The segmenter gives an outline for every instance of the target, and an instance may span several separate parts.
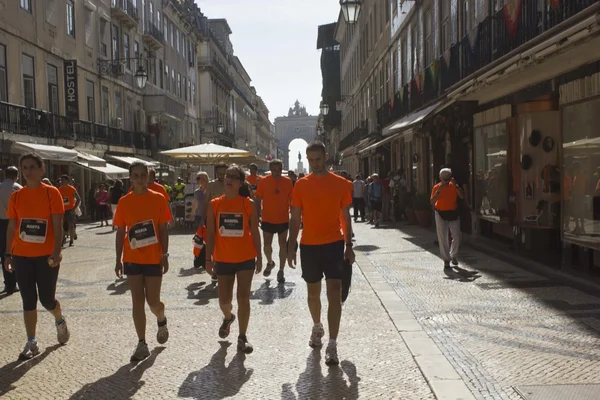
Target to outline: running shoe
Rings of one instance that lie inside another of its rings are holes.
[[[278,283],[285,283],[284,270],[282,269],[280,269],[277,274],[277,279]]]
[[[68,341],[70,337],[70,333],[68,329],[66,321],[63,316],[63,318],[62,322],[58,323],[56,323],[57,333],[57,341],[61,344],[66,344]]]
[[[21,360],[29,360],[35,357],[36,356],[40,353],[39,348],[37,344],[37,342],[32,341],[28,341],[25,346],[22,352],[20,353],[19,358]]]
[[[324,335],[324,328],[322,323],[318,323],[313,326],[311,336],[309,342],[309,346],[314,348],[323,346],[322,345],[322,339]]]
[[[218,281],[218,277],[216,273],[213,273],[211,277],[212,284],[213,283],[217,283]]]
[[[446,270],[450,270],[453,268],[451,267],[449,262],[445,261],[444,264],[444,269]]]
[[[143,360],[150,356],[150,352],[147,345],[144,341],[140,341],[137,346],[135,351],[131,357],[130,360],[132,362],[142,361]]]
[[[165,318],[166,319],[162,322],[158,322],[157,341],[159,344],[163,344],[167,342],[169,337],[169,333],[167,325],[167,319]]]
[[[236,318],[234,314],[232,314],[231,318],[228,320],[224,319],[222,324],[219,329],[219,337],[223,339],[228,337],[232,323],[234,322]]]
[[[275,263],[273,262],[269,263],[267,263],[264,271],[263,274],[264,277],[268,277],[270,276],[272,271],[275,266]]]
[[[331,343],[327,346],[325,356],[325,364],[329,366],[339,365],[339,360],[337,352],[337,344],[331,344]]]
[[[238,338],[238,343],[237,347],[238,351],[242,352],[246,354],[249,354],[253,352],[253,347],[248,341],[246,337],[247,336],[241,336],[239,337]]]
[[[458,260],[456,258],[452,258],[451,261],[452,265],[457,266],[459,265]]]

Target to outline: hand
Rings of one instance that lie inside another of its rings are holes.
[[[345,250],[344,257],[350,264],[353,264],[355,261],[355,254],[352,247],[348,247],[348,245]]]
[[[167,273],[169,269],[169,261],[167,256],[163,255],[161,259],[161,263],[160,264],[162,268],[162,271],[163,275]]]
[[[14,270],[12,266],[13,261],[12,256],[7,256],[9,257],[5,257],[4,264],[4,268],[7,272],[12,273],[13,273]]]
[[[212,275],[214,270],[214,262],[211,260],[206,260],[206,263],[205,268],[206,272],[210,275]]]
[[[288,265],[293,269],[297,268],[296,267],[297,261],[297,253],[295,244],[294,244],[290,242],[288,245],[287,257]]]
[[[121,261],[117,261],[116,264],[115,269],[115,273],[118,279],[122,279],[124,270],[123,265]]]
[[[52,264],[49,263],[50,267],[54,268],[59,266],[62,260],[62,256],[60,251],[56,251],[52,253],[49,258],[49,262],[51,259],[52,263]]]
[[[262,258],[258,258],[256,259],[255,270],[255,274],[259,274],[262,270],[263,265],[263,261]]]

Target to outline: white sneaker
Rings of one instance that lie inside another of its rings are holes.
[[[60,345],[65,344],[66,344],[70,338],[70,333],[68,329],[66,321],[63,316],[63,322],[59,324],[58,323],[56,324],[57,332],[57,339]]]
[[[39,348],[37,344],[37,342],[29,341],[28,341],[25,346],[23,350],[19,355],[19,359],[24,360],[29,360],[33,358],[39,354],[40,353]]]
[[[311,336],[309,342],[309,346],[314,348],[317,347],[321,347],[322,345],[322,339],[325,333],[324,328],[322,323],[318,323],[313,326]]]
[[[139,342],[134,353],[131,357],[131,362],[134,362],[141,361],[145,359],[150,356],[150,353],[147,344],[144,342]]]
[[[337,352],[337,345],[335,344],[329,344],[326,349],[325,360],[325,364],[329,366],[339,365],[339,360]]]

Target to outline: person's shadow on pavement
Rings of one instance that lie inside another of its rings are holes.
[[[292,294],[295,283],[289,282],[283,283],[276,286],[271,287],[271,280],[267,280],[258,289],[254,291],[250,297],[251,300],[260,300],[260,305],[272,305],[276,299],[284,299],[288,297]]]
[[[227,341],[219,341],[220,348],[211,358],[208,364],[198,371],[190,373],[181,385],[178,392],[178,397],[198,399],[222,399],[235,396],[241,389],[243,385],[249,381],[253,373],[252,369],[248,370],[244,365],[245,358],[245,354],[237,352],[227,367],[225,361],[227,354],[227,350],[232,344]]]
[[[114,374],[102,378],[95,382],[84,385],[82,388],[71,396],[69,400],[84,399],[104,399],[108,398],[119,399],[125,399],[132,398],[136,392],[144,386],[145,382],[141,380],[144,373],[148,369],[153,365],[157,357],[166,347],[156,347],[151,351],[151,355],[147,358],[138,363],[128,363],[117,370]]]
[[[215,285],[204,282],[200,282],[198,283],[193,283],[187,286],[186,289],[188,293],[187,299],[198,299],[194,304],[197,305],[208,305],[211,299],[218,299],[218,293]],[[198,292],[194,293],[195,290],[198,290]]]
[[[54,351],[63,345],[58,344],[54,345],[46,348],[43,353],[40,354],[36,357],[30,360],[25,361],[19,360],[7,364],[0,368],[0,397],[2,397],[14,389],[13,383],[18,381],[30,370],[41,362]]]
[[[452,280],[460,282],[467,283],[473,282],[481,277],[478,271],[471,271],[457,267],[453,267],[453,269],[443,269],[446,276],[445,280],[446,279]]]
[[[321,349],[314,349],[307,358],[306,367],[305,371],[300,374],[296,387],[297,397],[293,392],[291,384],[287,383],[282,385],[282,400],[297,400],[336,399],[355,400],[359,398],[359,394],[358,383],[360,379],[357,375],[355,365],[351,362],[346,360],[342,361],[340,367],[335,366],[329,367],[328,375],[324,377],[322,371],[322,364]],[[344,372],[348,376],[349,386],[344,378]]]
[[[122,295],[126,293],[129,289],[128,282],[126,279],[122,279],[114,282],[107,286],[107,291],[111,291],[110,295]]]

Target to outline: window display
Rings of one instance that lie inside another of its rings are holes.
[[[564,107],[562,111],[563,123],[563,165],[562,176],[564,189],[563,194],[564,213],[562,220],[563,235],[564,239],[582,245],[592,247],[600,247],[600,129],[600,99],[588,101]]]
[[[507,221],[508,217],[507,209],[508,205],[508,160],[507,156],[508,142],[507,127],[506,123],[501,123],[477,128],[474,135],[475,149],[475,201],[474,206],[479,216],[494,222]]]

